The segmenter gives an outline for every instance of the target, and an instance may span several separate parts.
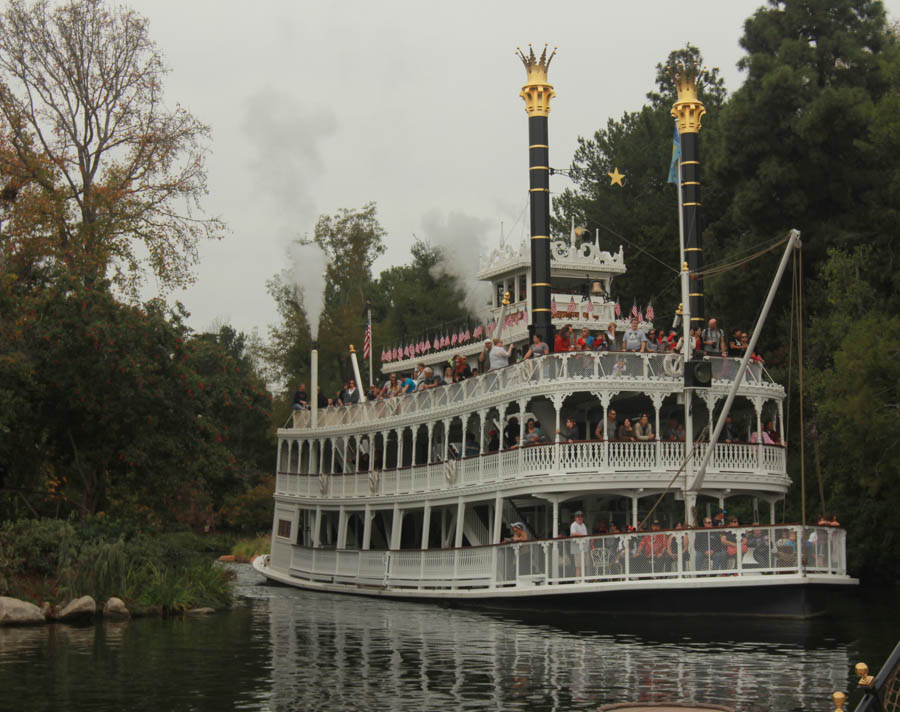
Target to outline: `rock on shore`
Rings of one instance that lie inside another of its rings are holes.
[[[104,618],[115,619],[123,619],[130,618],[130,612],[122,600],[117,597],[111,597],[105,602],[102,613]]]
[[[39,607],[31,603],[8,597],[0,596],[0,625],[18,625],[41,624],[45,623],[45,618]]]
[[[56,615],[56,619],[61,621],[70,622],[76,620],[91,618],[96,614],[97,606],[95,600],[90,596],[82,596],[70,602]]]

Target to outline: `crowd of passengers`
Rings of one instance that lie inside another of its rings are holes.
[[[648,532],[630,547],[633,571],[676,571],[678,567],[679,537],[683,570],[705,571],[734,569],[739,546],[735,529],[742,526],[735,514],[726,518],[727,510],[719,510],[716,514],[703,518],[701,527],[691,533],[680,521],[671,530],[663,531],[659,520],[654,519],[648,531],[641,523],[637,527],[629,525],[621,531],[614,522],[599,521],[593,527],[592,536],[606,538],[590,540],[590,550],[604,549],[608,552],[605,557],[607,567],[614,572],[623,570],[626,553],[625,539],[614,535]],[[744,560],[744,565],[767,567],[775,565],[796,565],[798,549],[796,528],[774,529],[762,528],[758,522],[752,522],[750,530],[741,534],[740,550],[742,557],[750,552],[753,561]],[[804,562],[824,565],[824,537],[820,542],[819,531],[811,530],[803,548]],[[588,537],[588,531],[583,512],[579,510],[575,514],[568,530],[561,529],[556,538]],[[511,528],[512,536],[502,539],[504,543],[529,541],[531,537],[525,524],[516,521]],[[817,527],[840,527],[836,513],[818,518]],[[774,532],[776,538],[770,543],[770,532]],[[575,570],[575,576],[581,576],[581,571]],[[713,530],[723,528],[722,533]]]
[[[529,348],[523,351],[512,345],[506,349],[501,338],[487,339],[478,358],[478,365],[473,368],[465,355],[458,355],[440,372],[420,362],[412,373],[403,377],[393,372],[380,387],[373,383],[365,393],[366,401],[381,400],[461,382],[492,370],[497,370],[517,362],[550,354],[551,347],[535,333]],[[674,329],[667,333],[662,329],[640,330],[638,320],[634,317],[629,328],[618,338],[615,322],[610,322],[607,331],[591,334],[589,328],[582,328],[576,338],[571,325],[563,326],[555,336],[552,353],[577,351],[615,351],[637,353],[656,353],[681,352],[683,342]],[[735,328],[727,342],[724,331],[718,328],[716,319],[710,319],[706,329],[690,329],[690,338],[694,339],[694,349],[710,356],[743,357],[748,348],[748,333]],[[355,380],[351,379],[336,393],[330,397],[320,391],[317,395],[317,408],[357,404],[361,401],[361,394]],[[309,397],[305,384],[299,384],[293,399],[293,409],[298,410],[309,408]],[[631,422],[627,419],[629,429],[621,439],[630,439]],[[754,353],[752,357],[753,361],[762,363],[761,357]],[[666,440],[676,440],[685,438],[669,437],[667,432]]]

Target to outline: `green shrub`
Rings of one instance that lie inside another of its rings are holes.
[[[0,594],[41,602],[59,603],[84,595],[90,595],[100,602],[114,595],[129,603],[155,607],[164,611],[179,611],[198,606],[222,607],[231,604],[233,574],[214,562],[215,554],[229,549],[232,543],[230,538],[198,536],[189,532],[176,532],[151,534],[98,517],[75,524],[59,520],[21,520],[0,525]]]
[[[267,554],[270,550],[271,546],[269,534],[253,538],[240,540],[236,542],[231,551],[237,561],[248,561],[255,555]]]

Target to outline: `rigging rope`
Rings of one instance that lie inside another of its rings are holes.
[[[601,223],[598,226],[615,237],[625,242],[636,249],[640,253],[647,253],[645,254],[668,270],[675,272],[676,274],[680,274],[680,269],[675,268],[658,258],[647,250],[632,242],[611,228]]]
[[[727,272],[742,266],[764,255],[787,242],[788,238],[783,238],[768,247],[737,260],[717,267],[708,268],[694,274],[697,276],[706,277],[717,275]]]
[[[803,334],[802,321],[803,307],[802,260],[798,256],[797,260],[798,268],[797,293],[798,297],[797,320],[798,352],[798,377],[799,399],[800,433],[801,499],[801,525],[806,527],[806,493],[805,470],[805,439],[804,435],[805,429],[804,421],[803,352]]]

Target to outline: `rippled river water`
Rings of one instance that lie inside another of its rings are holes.
[[[608,702],[672,700],[725,704],[741,710],[828,710],[831,691],[851,689],[852,665],[861,659],[878,668],[900,635],[896,614],[896,591],[859,591],[835,597],[830,615],[811,621],[747,622],[738,620],[592,617],[588,614],[512,616],[442,608],[435,606],[312,593],[264,584],[247,566],[238,566],[240,600],[234,611],[199,619],[142,620],[77,627],[61,626],[0,630],[0,709],[19,710],[442,710],[588,710]]]

